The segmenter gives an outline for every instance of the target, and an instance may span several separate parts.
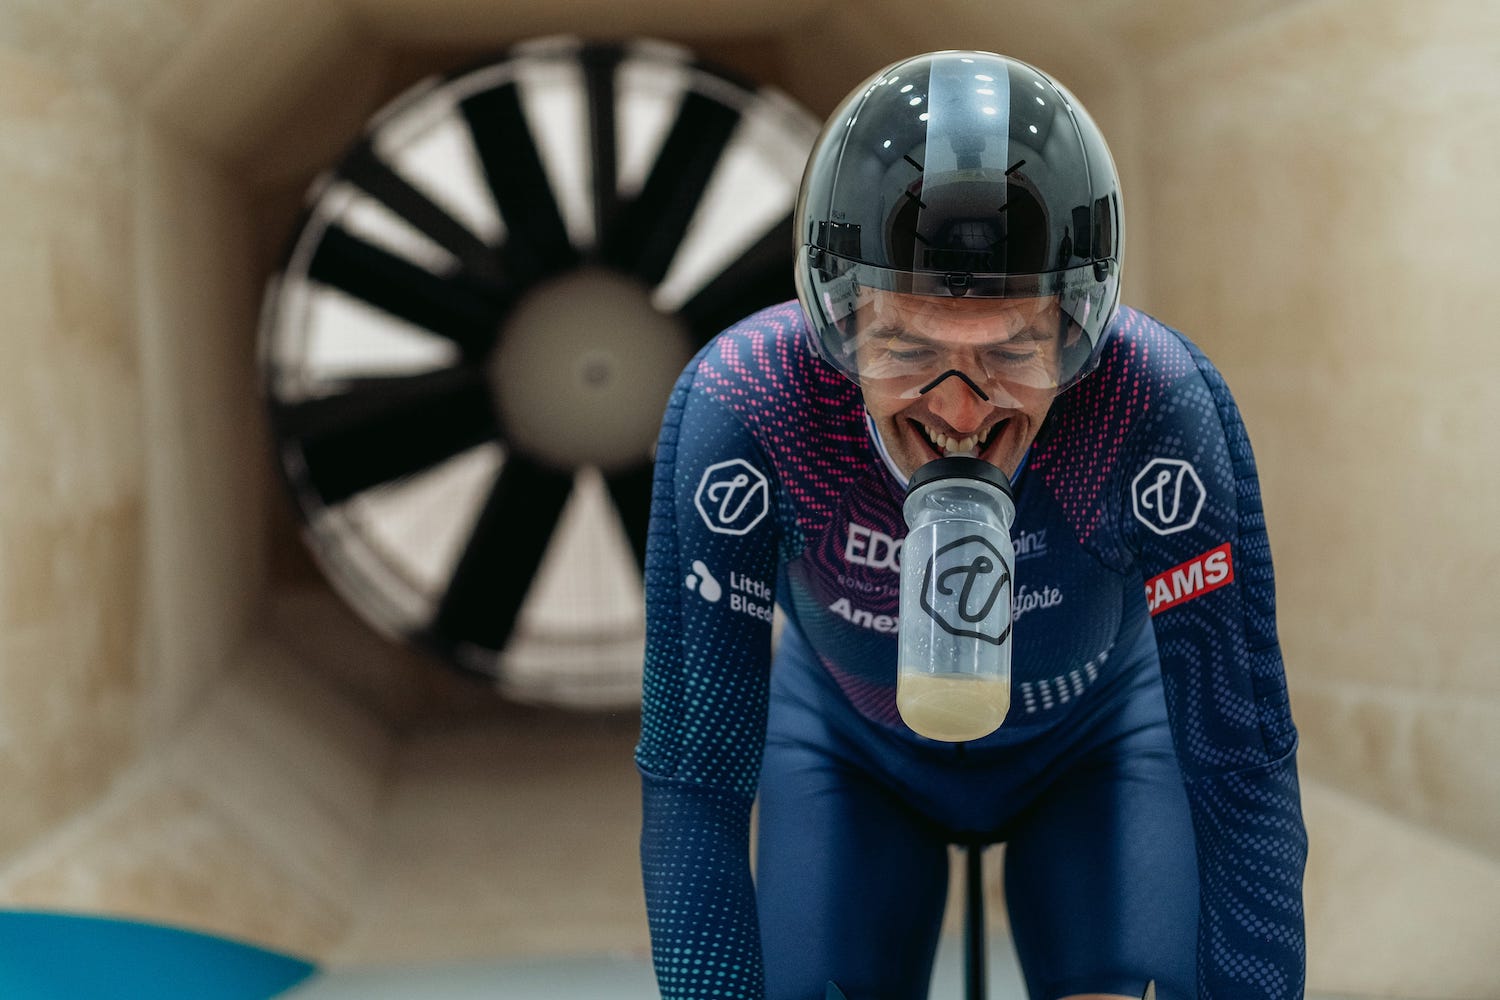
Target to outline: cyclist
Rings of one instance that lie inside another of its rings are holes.
[[[1042,71],[992,53],[944,51],[896,62],[860,86],[836,109],[810,156],[796,215],[798,301],[764,309],[721,334],[687,368],[673,392],[659,442],[647,570],[648,632],[639,764],[644,790],[642,861],[657,977],[664,997],[822,998],[831,980],[852,1000],[926,997],[945,899],[949,843],[1005,843],[1005,898],[1021,966],[1032,997],[1139,996],[1152,979],[1161,997],[1299,997],[1305,976],[1301,884],[1306,848],[1295,766],[1295,737],[1275,627],[1272,570],[1251,446],[1228,388],[1205,356],[1182,334],[1118,302],[1123,233],[1118,179],[1102,135],[1076,98]],[[954,453],[980,457],[1010,477],[1016,494],[1013,679],[1009,714],[995,733],[967,743],[930,741],[905,727],[895,705],[897,606],[904,485],[920,465]],[[749,826],[759,796],[756,877],[751,876]],[[772,601],[785,613],[772,667]]]

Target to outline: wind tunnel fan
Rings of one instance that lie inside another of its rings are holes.
[[[304,522],[308,546],[336,590],[376,629],[419,645],[521,700],[583,707],[624,705],[638,700],[644,638],[642,581],[655,435],[675,377],[694,352],[723,327],[764,305],[793,296],[791,216],[800,175],[819,124],[784,96],[736,81],[659,42],[600,45],[550,38],[516,47],[491,64],[419,84],[376,114],[342,161],[313,184],[283,268],[267,286],[260,332],[261,375],[280,464]]]

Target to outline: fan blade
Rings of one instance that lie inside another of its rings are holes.
[[[407,377],[357,379],[338,395],[274,406],[272,417],[279,440],[298,442],[307,468],[307,477],[325,505],[332,506],[366,489],[423,471],[471,447],[498,438],[497,419],[483,372],[467,366]]]
[[[578,263],[578,254],[570,242],[565,225],[522,108],[517,87],[512,83],[471,96],[460,104],[488,182],[508,231],[504,255],[507,270],[523,285],[529,285],[543,277],[569,269]]]
[[[696,211],[716,167],[741,117],[737,111],[697,92],[687,94],[638,197],[625,208],[602,249],[606,262],[632,273],[648,285],[655,286],[663,279]]]
[[[646,462],[642,464],[606,475],[607,487],[617,509],[622,526],[640,567],[644,569],[654,473],[653,463]]]
[[[481,513],[430,628],[435,641],[451,643],[456,638],[492,650],[504,649],[572,487],[572,473],[555,471],[513,451],[509,456]]]
[[[604,243],[604,235],[613,227],[619,208],[617,186],[618,162],[618,143],[615,80],[617,69],[623,57],[622,49],[612,46],[590,46],[581,53],[589,115],[592,185],[597,241],[601,247]]]
[[[730,325],[763,307],[787,300],[795,295],[792,247],[792,217],[789,213],[723,271],[694,295],[680,310],[680,315],[687,323],[699,346]]]
[[[511,294],[501,286],[484,283],[461,271],[451,276],[438,275],[356,237],[337,225],[327,227],[307,271],[310,279],[342,291],[374,307],[454,341],[468,358],[483,357],[498,334],[499,324],[510,303]]]
[[[369,194],[440,246],[452,253],[471,274],[496,282],[501,279],[494,250],[378,157],[370,143],[361,142],[342,165],[345,178]]]

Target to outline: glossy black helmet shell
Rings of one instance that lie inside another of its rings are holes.
[[[833,113],[814,146],[801,186],[795,222],[797,247],[796,282],[815,352],[858,382],[852,323],[863,292],[872,289],[938,296],[1021,297],[1057,295],[1073,328],[1064,349],[1058,386],[1066,389],[1094,368],[1118,305],[1124,227],[1118,177],[1104,138],[1081,104],[1059,83],[1031,65],[994,53],[955,50],[922,54],[887,66],[851,93]]]

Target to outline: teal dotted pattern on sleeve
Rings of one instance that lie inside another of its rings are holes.
[[[692,390],[702,355],[681,376],[669,403],[658,445],[646,573],[648,613],[641,738],[635,754],[643,782],[642,869],[658,985],[665,1000],[761,998],[764,982],[758,921],[749,863],[749,825],[764,743],[768,683],[770,607],[758,587],[773,586],[778,536],[773,470],[740,424],[720,402]],[[716,508],[701,512],[702,492],[714,467],[742,461],[733,471],[766,478],[765,517],[744,533],[712,530]]]
[[[759,928],[749,872],[747,832],[751,805],[740,797],[720,794],[699,786],[661,780],[646,775],[641,860],[646,889],[655,967],[662,996],[668,1000],[709,997],[757,1000],[764,994]]]

